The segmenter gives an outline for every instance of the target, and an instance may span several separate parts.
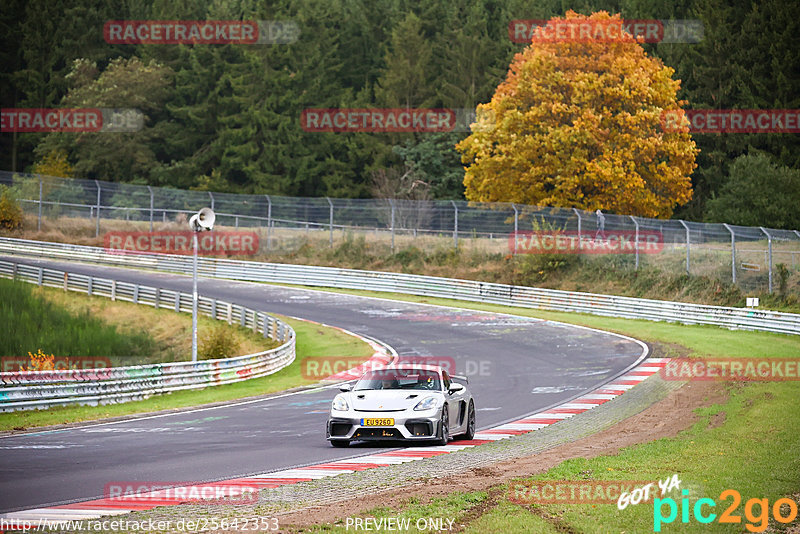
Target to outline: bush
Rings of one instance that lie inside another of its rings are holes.
[[[788,281],[790,273],[786,265],[782,263],[775,264],[775,269],[779,294],[785,296],[787,292],[788,286]]]
[[[8,187],[0,186],[0,228],[8,230],[15,230],[21,228],[23,223],[23,213],[17,201],[12,194]]]
[[[356,266],[364,266],[371,256],[371,252],[364,236],[362,235],[355,237],[347,233],[343,242],[340,242],[333,251],[330,251],[325,255],[332,260],[340,262],[349,262]]]
[[[575,254],[525,254],[523,255],[518,255],[514,264],[514,276],[518,285],[528,285],[546,281],[550,276],[559,273],[565,273],[580,263],[580,256]]]
[[[220,325],[210,329],[201,340],[199,345],[198,352],[199,359],[213,359],[226,358],[235,356],[239,348],[238,344],[229,334],[226,328]]]
[[[405,268],[414,267],[423,267],[425,260],[425,253],[417,247],[413,245],[395,253],[393,259],[403,267]]]

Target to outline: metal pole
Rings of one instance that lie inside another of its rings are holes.
[[[150,196],[150,232],[153,232],[154,212],[154,194],[152,189],[149,185],[147,186]]]
[[[578,221],[577,229],[579,244],[579,249],[582,250],[582,235],[581,231],[582,223],[582,218],[579,211],[575,208],[573,208],[573,212],[574,212],[576,216]]]
[[[192,281],[193,285],[192,304],[192,363],[197,362],[197,314],[198,302],[197,279],[197,269],[198,241],[196,230],[193,234],[193,258]]]
[[[686,233],[686,272],[688,276],[690,273],[690,230],[687,224],[683,220],[679,220],[679,221],[685,229]]]
[[[96,222],[96,237],[99,237],[100,215],[101,190],[98,180],[94,180],[96,184],[97,189]]]
[[[333,245],[333,211],[334,209],[332,201],[329,197],[325,197],[329,204],[329,245],[332,249]]]
[[[394,255],[395,249],[395,205],[393,199],[388,199],[391,207],[391,251]]]
[[[271,211],[272,207],[270,195],[265,195],[268,202],[267,217],[267,250],[271,250],[271,232],[272,230]]]
[[[514,232],[513,251],[513,255],[517,255],[517,246],[518,224],[518,210],[515,204],[512,202],[512,207],[514,211]]]
[[[639,266],[639,225],[634,216],[630,216],[630,219],[634,222],[635,226],[635,270],[638,270]]]
[[[211,209],[213,212],[215,203],[214,198],[212,192],[209,191],[208,193],[210,198],[211,205]]]
[[[762,231],[768,238],[768,288],[770,295],[773,291],[773,283],[772,260],[772,240],[771,236],[764,227],[759,227]]]
[[[42,212],[43,192],[43,188],[42,177],[43,176],[39,175],[39,195],[38,212],[38,216],[37,231],[41,231]]]
[[[794,230],[793,232],[800,238],[800,231]],[[792,253],[792,267],[794,267],[794,253]]]
[[[731,257],[732,279],[732,283],[736,284],[736,266],[735,243],[735,234],[731,227],[727,223],[723,223],[723,226],[730,232],[731,236]]]
[[[454,230],[453,234],[454,238],[454,247],[457,251],[458,243],[458,208],[455,201],[451,200],[451,204],[453,205],[454,209]]]

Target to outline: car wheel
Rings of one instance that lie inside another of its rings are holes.
[[[331,445],[334,447],[341,448],[348,447],[349,445],[349,440],[330,440]]]
[[[440,438],[436,440],[436,445],[447,445],[449,438],[449,419],[448,408],[446,404],[443,408],[440,425]]]
[[[476,421],[474,404],[471,399],[468,407],[467,424],[467,428],[465,433],[462,434],[457,438],[467,440],[473,440],[475,433]]]

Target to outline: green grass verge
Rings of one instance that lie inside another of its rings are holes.
[[[800,495],[800,418],[796,413],[800,401],[800,382],[732,383],[725,384],[730,393],[727,402],[697,410],[700,421],[674,438],[667,438],[623,449],[618,455],[566,461],[542,475],[521,480],[661,480],[678,473],[692,507],[698,498],[710,498],[718,503],[713,512],[719,516],[732,501],[719,499],[724,489],[736,489],[743,499],[734,514],[741,516],[741,524],[698,523],[690,511],[688,524],[682,523],[679,508],[677,519],[662,526],[662,532],[743,532],[747,524],[761,526],[759,506],[752,506],[753,522],[745,516],[745,505],[750,498],[768,499],[770,510],[777,499],[793,495],[796,501]],[[393,510],[380,509],[359,515],[363,517],[397,517],[403,514],[424,514],[428,517],[470,518],[464,529],[468,533],[498,532],[654,532],[654,507],[652,501],[618,510],[616,504],[546,505],[533,503],[521,505],[510,502],[507,485],[493,488],[501,496],[478,515],[469,513],[478,505],[467,498],[472,494],[455,493],[446,498],[438,499],[423,510],[413,504]],[[657,344],[662,353],[681,353],[697,358],[720,357],[796,358],[800,353],[800,337],[762,332],[732,331],[710,326],[694,326],[525,309],[404,295],[381,294],[397,300],[447,305],[492,312],[502,312],[572,323],[616,332]],[[770,528],[777,532],[784,531],[785,525],[771,521]],[[353,294],[378,295],[360,291],[330,290]],[[670,495],[680,505],[681,494],[674,490]],[[450,503],[461,503],[460,508],[453,510]],[[335,525],[330,530],[337,533],[342,526]],[[799,518],[791,524],[796,527],[800,522]]]
[[[136,358],[156,351],[155,342],[143,331],[125,332],[86,311],[82,313],[73,313],[34,292],[35,285],[0,278],[0,323],[9,326],[0,338],[0,356],[26,357],[29,352],[36,353],[38,348],[45,348],[46,353],[60,356],[81,357],[101,355],[109,357],[129,357]]]
[[[302,371],[302,361],[306,358],[346,355],[354,359],[366,359],[373,353],[372,348],[359,339],[335,329],[304,321],[294,320],[276,315],[291,325],[296,333],[297,358],[290,366],[272,375],[227,385],[206,388],[201,390],[176,392],[152,397],[141,401],[93,407],[89,406],[59,407],[44,410],[26,411],[0,414],[0,431],[66,423],[70,423],[196,406],[277,392],[294,387],[308,385],[316,382],[304,377]]]
[[[157,310],[150,306],[137,304],[48,287],[40,287],[24,282],[18,282],[14,285],[5,285],[11,299],[6,314],[20,324],[8,339],[0,339],[9,351],[1,354],[14,356],[10,361],[4,361],[3,370],[16,371],[19,365],[31,366],[28,351],[34,354],[38,351],[56,357],[56,368],[122,366],[185,361],[191,353],[191,315],[162,308]],[[279,346],[280,342],[265,338],[260,334],[234,323],[230,325],[201,314],[198,318],[198,359],[202,360],[256,353]],[[92,342],[93,338],[109,339],[110,350],[104,350],[102,345]]]

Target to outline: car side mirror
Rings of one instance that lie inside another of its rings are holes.
[[[352,385],[350,384],[344,384],[338,387],[341,392],[348,392],[352,390]]]
[[[462,384],[456,383],[454,383],[450,385],[449,390],[448,390],[450,394],[456,393],[464,390],[465,388]]]

